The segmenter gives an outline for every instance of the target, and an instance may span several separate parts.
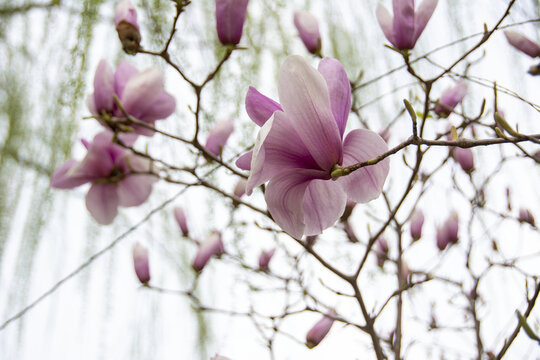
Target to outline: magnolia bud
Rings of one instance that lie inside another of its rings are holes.
[[[519,215],[518,220],[521,222],[528,223],[532,226],[535,226],[535,221],[534,217],[530,211],[530,210],[523,208],[522,207],[519,211]]]
[[[504,34],[507,40],[513,47],[529,56],[533,58],[540,56],[540,47],[538,44],[527,37],[516,31],[510,30],[504,30]]]
[[[467,90],[467,84],[463,81],[459,81],[455,86],[444,91],[435,108],[434,111],[439,117],[444,118],[448,117],[450,113],[452,113],[455,107],[460,103],[461,103],[466,94]]]
[[[385,262],[386,261],[389,250],[387,242],[385,238],[383,237],[378,237],[376,243],[376,247],[375,251],[377,260],[377,264],[379,267],[383,267]]]
[[[116,5],[114,18],[116,29],[124,51],[129,54],[133,55],[137,53],[140,47],[141,36],[139,26],[137,22],[137,13],[130,0],[123,0]]]
[[[344,230],[347,236],[349,241],[352,243],[358,243],[359,241],[354,231],[354,230],[348,221],[344,223]]]
[[[215,230],[200,246],[198,251],[193,261],[192,267],[197,271],[202,271],[211,257],[215,255],[218,256],[224,253],[224,247],[222,241],[221,233]]]
[[[401,280],[403,284],[407,284],[409,282],[409,278],[411,274],[410,270],[407,263],[404,259],[402,259],[401,264],[401,276],[400,280]]]
[[[307,347],[311,349],[318,345],[324,338],[328,333],[333,325],[334,319],[336,315],[334,311],[330,311],[330,313],[326,315],[313,326],[309,331],[306,336],[306,343]]]
[[[449,244],[453,243],[457,243],[458,239],[459,224],[459,220],[457,214],[458,213],[453,212],[443,225],[441,228],[437,229],[436,240],[437,246],[441,251],[445,249]]]
[[[236,197],[240,198],[245,194],[247,181],[247,180],[242,178],[238,180],[237,184],[236,184],[233,192]],[[235,206],[239,205],[237,204],[236,204],[234,200]]]
[[[465,172],[469,173],[474,170],[474,158],[472,150],[469,148],[464,148],[456,147],[453,152],[454,158]]]
[[[185,214],[183,208],[176,206],[173,211],[175,219],[183,235],[184,236],[188,236],[189,230]]]
[[[227,141],[234,129],[234,124],[232,119],[225,119],[217,122],[211,130],[208,136],[205,147],[207,151],[213,154],[217,157],[220,157]]]
[[[247,10],[248,0],[216,0],[215,4],[216,6],[216,26],[219,40],[224,45],[231,44],[235,45],[239,43],[241,39]]]
[[[266,251],[262,251],[259,257],[258,264],[259,262],[259,269],[263,271],[267,271],[269,267],[269,263],[275,252],[275,249],[273,249]]]
[[[315,17],[309,13],[304,11],[295,12],[294,17],[294,24],[298,31],[302,41],[307,49],[310,53],[315,54],[319,53],[321,48],[321,39],[319,30],[318,23]]]
[[[415,241],[421,238],[422,234],[422,229],[424,221],[424,215],[422,211],[420,210],[416,210],[413,214],[410,220],[410,233],[412,237]]]
[[[148,250],[138,242],[133,246],[133,252],[132,250],[133,255],[134,267],[136,275],[142,284],[147,284],[150,280],[149,260],[148,255]]]

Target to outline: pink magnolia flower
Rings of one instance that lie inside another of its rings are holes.
[[[138,242],[133,246],[133,255],[134,269],[137,277],[142,284],[147,284],[151,278],[150,274],[149,263],[148,250]]]
[[[504,30],[504,34],[506,38],[510,45],[511,45],[518,50],[533,58],[540,56],[540,47],[538,44],[519,32],[511,30]]]
[[[463,170],[464,171],[468,173],[474,170],[474,156],[472,150],[469,148],[463,148],[457,147],[453,149],[453,154],[454,158],[459,164]]]
[[[422,229],[424,221],[424,216],[423,211],[419,209],[415,211],[411,217],[410,222],[410,233],[413,240],[417,240],[421,238],[422,234]]]
[[[534,217],[530,211],[529,209],[521,208],[519,211],[518,221],[528,223],[532,226],[535,226],[535,221]]]
[[[118,212],[118,206],[128,207],[141,205],[147,200],[152,190],[152,184],[157,180],[153,175],[135,174],[131,172],[148,172],[152,169],[149,161],[140,157],[112,142],[112,133],[105,131],[95,136],[92,142],[88,146],[88,153],[82,161],[69,160],[54,172],[51,178],[51,186],[60,189],[70,189],[88,183],[92,184],[86,196],[86,206],[90,213],[98,223],[105,225],[112,223]]]
[[[218,256],[224,253],[224,248],[221,233],[215,230],[200,246],[198,251],[193,261],[192,267],[197,271],[201,272],[213,255]]]
[[[270,260],[271,260],[275,252],[275,249],[273,249],[266,251],[262,251],[260,255],[258,260],[259,268],[260,270],[267,271],[269,267]]]
[[[248,0],[216,0],[216,22],[218,37],[221,43],[225,45],[227,44],[231,44],[235,45],[239,43],[241,39],[247,10]]]
[[[423,0],[416,13],[414,9],[414,0],[393,0],[393,6],[394,18],[384,6],[379,3],[376,10],[377,19],[382,30],[388,41],[396,48],[400,50],[404,50],[413,49],[418,39],[422,33],[437,6],[438,0]]]
[[[174,208],[173,213],[176,221],[183,235],[184,236],[188,236],[189,232],[189,228],[188,228],[186,216],[184,210],[180,207],[178,206]]]
[[[121,62],[114,73],[105,59],[101,60],[96,70],[94,81],[94,93],[87,98],[87,105],[91,113],[96,116],[111,116],[119,118],[125,117],[114,101],[113,95],[117,96],[126,113],[138,120],[153,126],[156,120],[165,119],[175,111],[175,99],[164,90],[164,81],[163,76],[157,68],[150,68],[140,72],[133,66],[125,61]],[[154,131],[133,124],[135,132],[143,135],[152,136]]]
[[[306,343],[307,347],[311,349],[318,345],[324,338],[328,333],[333,325],[334,319],[336,315],[334,311],[332,311],[326,315],[313,326],[309,331],[306,336]]]
[[[265,100],[263,96],[250,90],[245,103],[252,105],[253,99],[266,104],[264,110],[256,113],[272,116],[264,121],[264,116],[253,120],[258,124],[264,123],[259,132],[253,152],[246,192],[249,196],[254,188],[268,181],[265,196],[269,211],[277,224],[294,238],[319,234],[334,223],[343,213],[347,199],[356,202],[367,202],[379,196],[389,170],[389,158],[375,165],[362,168],[333,182],[331,172],[338,166],[348,166],[374,158],[387,150],[387,145],[377,133],[363,129],[353,130],[342,140],[351,104],[350,83],[342,66],[337,60],[328,58],[321,60],[318,72],[298,56],[289,56],[280,69],[278,90],[281,104]]]
[[[434,111],[439,117],[444,118],[448,117],[453,111],[456,106],[461,103],[467,92],[467,84],[463,81],[459,81],[455,86],[444,91],[435,108]]]
[[[129,54],[136,54],[139,49],[139,46],[141,39],[140,29],[137,20],[137,13],[133,5],[130,0],[123,0],[116,5],[114,19],[117,32],[120,40],[123,46],[124,51]]]
[[[450,216],[443,225],[443,226],[437,229],[436,240],[437,246],[441,251],[445,249],[449,244],[457,243],[458,239],[459,224],[459,220],[458,216],[456,212],[452,212]]]
[[[234,124],[232,119],[225,119],[216,123],[209,133],[206,143],[205,147],[207,151],[213,154],[218,157],[220,157],[228,139],[234,129]]]
[[[294,12],[294,24],[298,31],[301,39],[305,46],[307,50],[311,53],[315,54],[320,51],[321,45],[321,38],[318,23],[316,19],[313,15],[308,12],[304,11]]]

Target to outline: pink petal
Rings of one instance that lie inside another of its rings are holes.
[[[416,12],[415,17],[415,26],[414,37],[413,41],[416,42],[424,30],[434,11],[438,3],[438,0],[423,0],[419,6]]]
[[[295,168],[314,169],[320,169],[293,127],[289,118],[282,112],[275,112],[273,117],[263,125],[260,131],[254,147],[250,174],[246,190],[246,194],[250,195],[253,188],[259,186],[267,181],[273,176],[287,169]]]
[[[112,112],[113,108],[114,78],[112,70],[106,60],[102,59],[97,67],[94,79],[94,91],[93,95],[94,99],[94,108],[97,114],[103,111]]]
[[[504,34],[508,42],[515,48],[531,57],[536,57],[540,56],[540,47],[538,44],[527,37],[516,31],[510,30],[504,30]]]
[[[299,239],[303,236],[305,228],[304,217],[304,198],[307,188],[312,180],[319,179],[323,179],[328,175],[321,171],[304,169],[289,169],[271,178],[266,190],[265,197],[267,203],[268,209],[276,223],[286,232],[295,238]]]
[[[248,0],[216,0],[216,26],[219,40],[223,44],[232,44],[236,45],[240,42],[243,30],[243,27],[247,10]]]
[[[459,103],[461,103],[467,92],[467,85],[462,79],[453,87],[446,90],[442,95],[439,101],[439,103],[434,110],[436,114],[442,117],[447,117],[454,109]]]
[[[206,150],[218,157],[221,156],[223,150],[229,137],[234,129],[234,121],[230,118],[217,122],[211,130],[208,136],[205,146]]]
[[[315,17],[311,14],[305,11],[294,12],[294,24],[298,31],[302,41],[307,49],[310,53],[315,53],[319,50],[320,44],[320,35],[318,23]]]
[[[109,176],[109,175],[116,165],[116,159],[117,159],[125,155],[125,150],[119,146],[112,143],[112,133],[105,131],[96,135],[89,147],[87,155],[81,162],[74,166],[70,172],[70,175],[76,177],[85,177],[93,179],[105,178]]]
[[[331,106],[333,115],[336,122],[342,139],[351,107],[351,89],[350,82],[342,65],[338,60],[331,58],[324,58],[319,64],[318,71],[322,74],[326,81],[330,97]]]
[[[114,87],[116,95],[121,99],[125,87],[130,78],[138,72],[136,68],[127,61],[122,61],[117,67],[114,76]]]
[[[221,232],[213,232],[201,245],[193,261],[192,267],[197,271],[202,271],[205,266],[212,256],[217,255],[224,253],[224,248],[222,240]]]
[[[312,180],[305,191],[303,208],[304,210],[304,222],[306,226],[304,231],[305,235],[317,235],[323,232],[323,230],[333,225],[339,217],[343,214],[347,200],[347,196],[339,182],[328,180]]]
[[[262,127],[266,121],[270,118],[275,111],[282,111],[280,104],[266,96],[257,91],[254,87],[250,86],[247,93],[245,103],[246,110],[249,116],[253,122]]]
[[[251,165],[253,153],[253,151],[249,151],[238,158],[235,163],[237,167],[243,170],[249,170],[251,169]]]
[[[146,201],[152,192],[152,186],[156,179],[152,176],[146,175],[129,175],[117,184],[117,189],[119,205],[125,207],[136,206],[140,205]]]
[[[302,57],[293,55],[287,58],[280,69],[279,78],[279,95],[281,104],[297,133],[317,163],[321,168],[329,171],[334,165],[342,160],[342,148],[341,139],[338,127],[333,117],[327,85],[323,76],[306,62]]]
[[[415,18],[414,5],[414,0],[393,0],[393,10],[394,14],[393,31],[396,40],[395,46],[399,49],[412,49],[415,43],[414,39],[415,31],[415,26],[414,22]]]
[[[175,110],[175,100],[171,95],[164,91],[164,81],[162,73],[157,69],[151,68],[133,75],[129,80],[125,86],[122,98],[122,104],[127,113],[136,118],[142,121],[148,122],[168,117]]]
[[[137,22],[137,15],[136,10],[130,0],[123,0],[116,5],[115,10],[115,14],[114,18],[116,27],[121,21],[125,21],[135,26],[139,31],[139,26]]]
[[[84,176],[74,176],[70,175],[70,170],[77,164],[77,160],[71,159],[66,162],[62,165],[56,170],[51,177],[51,187],[61,189],[71,189],[91,181],[95,178]]]
[[[378,3],[376,11],[376,16],[380,26],[384,34],[387,39],[392,45],[396,46],[396,41],[394,36],[393,23],[393,18],[389,11],[385,8],[382,4]]]
[[[349,175],[338,178],[338,182],[342,185],[350,200],[363,203],[370,201],[378,197],[382,190],[384,183],[389,171],[389,158],[386,158],[379,163],[359,169]],[[344,142],[344,157],[343,166],[348,166],[375,158],[388,150],[387,145],[381,137],[376,133],[372,131],[363,129],[357,129],[350,132],[347,136]]]
[[[106,225],[111,224],[118,213],[118,207],[119,203],[116,186],[117,185],[105,183],[103,184],[93,184],[90,188],[86,196],[86,206],[90,213],[99,224]]]

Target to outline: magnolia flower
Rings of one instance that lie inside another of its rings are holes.
[[[274,110],[256,112],[272,116],[265,121],[263,116],[253,121],[259,124],[263,123],[254,146],[246,192],[249,196],[255,187],[269,181],[265,194],[268,209],[276,223],[285,231],[297,239],[305,235],[317,235],[334,223],[343,213],[347,199],[356,202],[367,202],[379,196],[389,170],[389,159],[387,158],[373,166],[365,167],[333,181],[330,173],[338,169],[371,159],[387,151],[387,145],[377,133],[363,129],[353,130],[342,140],[351,104],[350,83],[341,64],[335,59],[325,58],[320,63],[318,72],[298,56],[289,56],[280,69],[278,89],[281,105],[271,101],[260,94],[246,97],[246,104],[256,108],[252,103],[254,98],[259,104],[265,103],[264,109]]]
[[[415,211],[411,217],[410,222],[410,233],[413,240],[417,240],[421,238],[422,234],[422,229],[424,221],[424,216],[423,211],[419,209]]]
[[[225,119],[217,122],[211,130],[208,136],[205,147],[207,151],[213,154],[217,157],[221,156],[224,147],[229,137],[234,129],[234,124],[232,119]]]
[[[205,266],[212,256],[218,256],[224,253],[224,248],[221,233],[215,230],[200,246],[198,251],[193,261],[192,267],[197,271],[202,271]]]
[[[273,249],[266,251],[262,251],[260,255],[258,260],[259,268],[260,270],[267,271],[269,267],[269,263],[273,256],[275,252],[275,249]]]
[[[443,225],[443,226],[437,229],[436,240],[437,246],[441,251],[445,249],[449,244],[457,243],[458,240],[459,222],[458,216],[456,212],[452,212],[450,216]]]
[[[188,228],[186,216],[184,210],[180,207],[178,206],[174,208],[173,213],[176,221],[183,235],[184,236],[188,236],[189,232],[189,228]]]
[[[129,54],[136,54],[139,49],[141,38],[140,29],[137,20],[137,13],[133,5],[130,0],[123,0],[116,5],[115,10],[115,15],[114,17],[116,29],[120,40],[123,46],[124,51]]]
[[[69,160],[54,172],[51,178],[51,186],[60,189],[70,189],[88,183],[92,184],[86,196],[86,207],[98,223],[105,225],[112,223],[118,212],[118,206],[128,207],[141,205],[147,200],[152,190],[152,184],[157,180],[153,175],[135,174],[131,172],[139,172],[148,173],[151,169],[151,163],[146,159],[140,157],[112,142],[113,133],[104,131],[95,136],[92,142],[88,146],[88,153],[82,161]]]
[[[294,24],[298,31],[301,39],[305,46],[309,52],[315,54],[319,52],[321,47],[321,38],[318,23],[315,17],[306,11],[294,12]]]
[[[94,81],[94,93],[87,98],[87,106],[92,114],[101,118],[112,116],[118,118],[125,118],[123,112],[119,109],[114,100],[114,94],[118,97],[125,112],[134,118],[153,127],[156,120],[165,119],[175,111],[175,99],[164,90],[164,81],[163,76],[157,68],[150,68],[140,72],[133,66],[125,61],[121,62],[114,73],[105,59],[101,60],[96,70]],[[149,136],[153,135],[155,131],[136,125],[131,125],[136,133]]]
[[[538,44],[527,37],[516,31],[510,30],[504,30],[504,34],[506,38],[510,45],[511,45],[518,50],[533,58],[540,56],[540,47]]]
[[[306,343],[307,347],[311,349],[318,345],[324,338],[328,333],[333,325],[334,319],[336,315],[334,311],[332,311],[326,315],[313,326],[309,331],[306,336]]]
[[[216,0],[216,22],[218,37],[220,42],[225,45],[227,44],[231,44],[235,45],[239,43],[241,38],[247,10],[248,0]]]
[[[442,118],[447,118],[457,105],[461,103],[466,94],[467,90],[467,84],[463,81],[459,81],[455,86],[444,91],[436,106],[434,110],[437,115]]]
[[[457,147],[453,149],[453,154],[454,158],[459,164],[463,170],[464,171],[468,173],[472,171],[474,168],[474,158],[472,150],[469,148],[463,148]]]
[[[393,7],[394,17],[392,17],[388,10],[379,3],[376,12],[377,19],[386,38],[395,48],[402,50],[413,49],[418,39],[422,33],[434,11],[439,0],[423,0],[417,11],[414,10],[414,0],[393,0]]]
[[[528,223],[532,226],[535,226],[535,221],[534,217],[530,211],[530,210],[523,208],[522,207],[519,211],[518,221]]]
[[[142,284],[146,284],[150,281],[151,275],[150,277],[149,261],[148,254],[148,250],[138,242],[133,246],[133,252],[132,250],[133,255],[134,269],[137,277]]]

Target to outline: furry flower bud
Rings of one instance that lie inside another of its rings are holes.
[[[141,35],[139,26],[137,20],[137,13],[133,5],[130,0],[123,0],[116,5],[115,10],[115,17],[114,15],[116,29],[124,51],[129,54],[133,55],[137,53],[140,47]]]

